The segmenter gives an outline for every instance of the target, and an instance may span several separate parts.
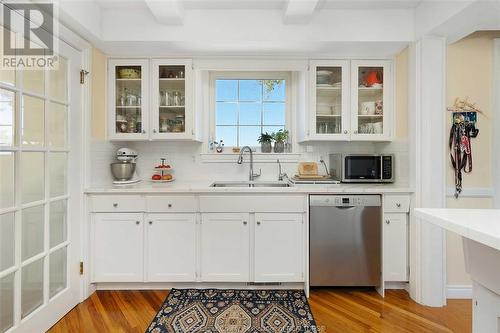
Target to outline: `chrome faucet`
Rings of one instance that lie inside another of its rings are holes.
[[[278,181],[283,181],[285,177],[288,178],[288,175],[287,174],[282,172],[282,167],[279,159],[277,159],[277,161],[279,168],[278,177]]]
[[[259,173],[258,174],[254,174],[253,167],[253,154],[252,150],[249,146],[245,146],[241,148],[239,156],[237,162],[238,164],[242,164],[243,160],[243,154],[247,149],[250,155],[250,164],[249,177],[249,181],[254,181],[254,179],[260,176],[261,176],[261,169],[259,169]]]

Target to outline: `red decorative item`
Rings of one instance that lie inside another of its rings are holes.
[[[374,85],[375,84],[382,84],[382,80],[381,76],[379,72],[375,70],[371,70],[373,71],[370,71],[365,75],[364,82],[367,87],[370,87]]]

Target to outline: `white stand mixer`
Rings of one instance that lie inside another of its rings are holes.
[[[111,172],[114,179],[113,184],[118,185],[125,185],[137,183],[141,181],[137,172],[136,167],[136,161],[138,157],[138,153],[132,149],[126,148],[121,148],[116,152],[116,157],[119,162],[111,163]]]

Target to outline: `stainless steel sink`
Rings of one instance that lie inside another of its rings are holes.
[[[217,181],[210,185],[210,187],[231,187],[242,188],[247,187],[252,188],[257,187],[261,188],[262,187],[290,187],[291,185],[290,183],[281,181],[268,181],[270,182],[262,181],[257,182],[245,181]]]

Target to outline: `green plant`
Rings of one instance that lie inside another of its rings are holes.
[[[272,136],[275,142],[284,142],[288,139],[289,133],[289,132],[290,131],[281,129],[277,132],[273,133]]]
[[[266,143],[270,143],[273,139],[273,135],[266,132],[265,133],[261,133],[261,134],[257,139],[260,144]]]

